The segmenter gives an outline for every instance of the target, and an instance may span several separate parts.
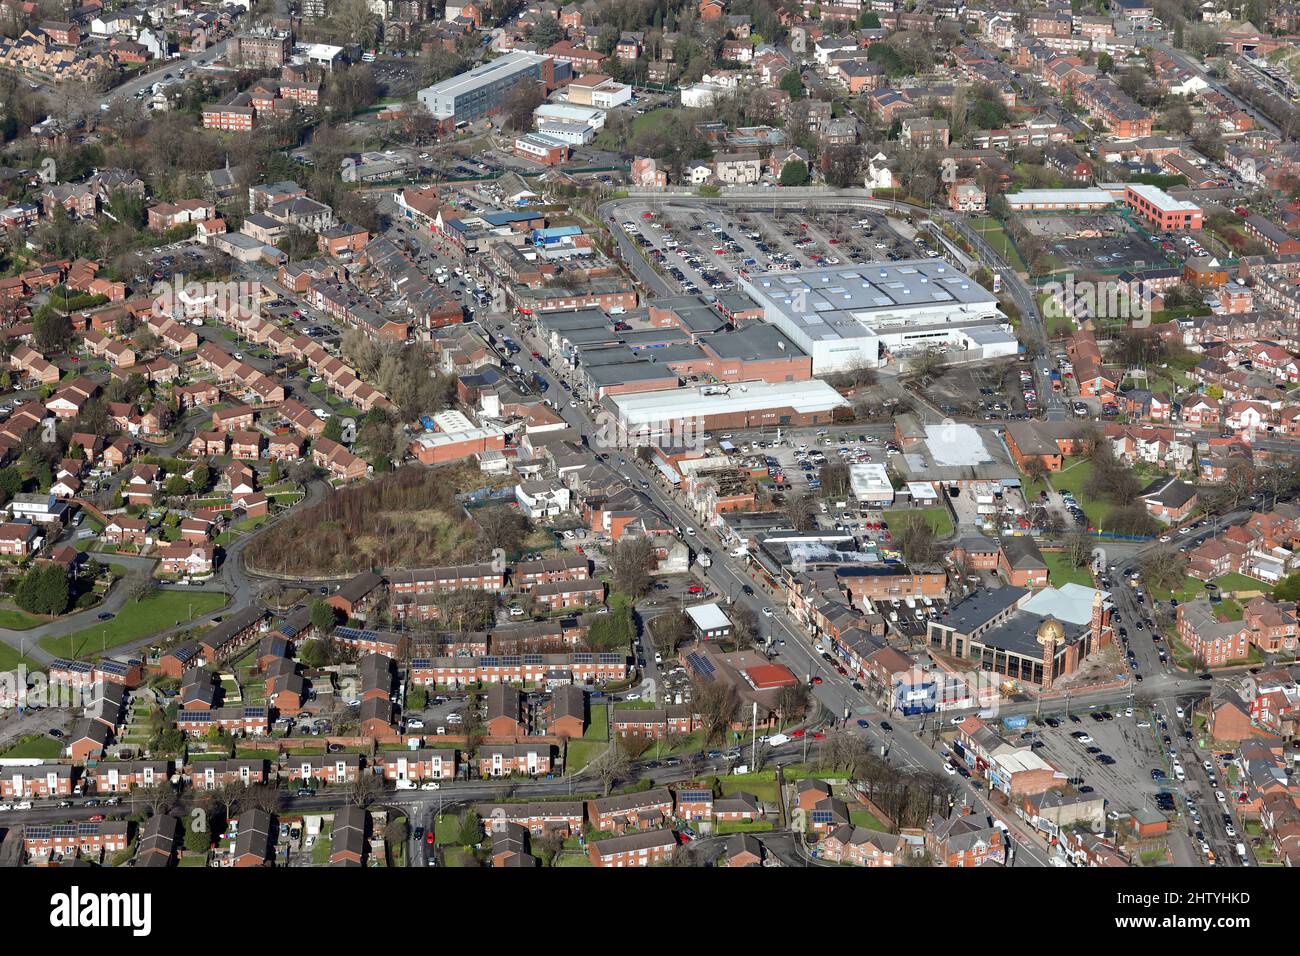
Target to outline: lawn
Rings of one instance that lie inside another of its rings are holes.
[[[37,736],[33,735],[22,739],[18,741],[0,755],[5,758],[29,758],[56,759],[62,755],[63,745],[61,741],[47,736]]]
[[[572,774],[586,767],[610,745],[604,740],[571,739],[567,745],[567,755],[566,772]]]
[[[1270,592],[1270,587],[1265,583],[1236,572],[1231,573],[1215,578],[1212,582],[1217,586],[1221,593],[1232,593],[1240,591],[1266,593]]]
[[[583,735],[583,740],[607,741],[609,733],[608,710],[608,705],[594,705],[590,706],[590,721]]]
[[[460,821],[456,813],[447,813],[436,819],[434,825],[435,836],[439,846],[448,847],[458,845],[459,841]]]
[[[866,808],[850,809],[850,819],[853,825],[881,832],[888,832],[888,828]]]
[[[1072,566],[1067,552],[1059,551],[1045,551],[1042,556],[1049,569],[1049,579],[1051,585],[1058,588],[1069,583],[1075,583],[1090,587],[1094,586],[1091,574],[1087,567],[1077,568]]]
[[[67,635],[45,637],[40,642],[40,647],[57,656],[86,657],[148,636],[216,610],[227,602],[228,596],[221,592],[161,590],[142,600],[130,599],[113,619]]]
[[[444,850],[444,857],[445,865],[449,867],[474,868],[479,865],[472,850],[461,847],[455,847]]]
[[[15,630],[26,630],[41,624],[41,620],[18,609],[10,608],[0,608],[0,628]]]
[[[767,832],[773,829],[772,821],[765,820],[757,820],[755,821],[726,821],[716,824],[713,830],[714,834],[721,835],[736,833]]]
[[[1176,599],[1181,603],[1185,603],[1194,599],[1204,591],[1204,583],[1198,579],[1190,576],[1185,576],[1179,591],[1171,591],[1161,588],[1152,587],[1148,588],[1151,596],[1158,600],[1167,601],[1172,598]]]
[[[900,520],[903,516],[911,514],[921,515],[928,522],[936,537],[942,539],[952,535],[954,531],[954,526],[947,508],[943,506],[924,508],[902,508],[885,510],[884,515],[886,522]]]
[[[21,664],[25,664],[29,672],[42,669],[40,664],[29,658],[21,657],[18,650],[6,643],[0,642],[0,671],[10,671],[15,669]]]
[[[761,801],[769,803],[774,803],[778,802],[777,786],[774,771],[761,771],[754,774],[736,775],[720,778],[719,782],[723,795],[729,795],[741,791],[751,793]]]
[[[323,833],[317,839],[316,843],[312,846],[312,861],[314,866],[319,866],[323,867],[328,865],[332,849],[332,839],[327,835]]]

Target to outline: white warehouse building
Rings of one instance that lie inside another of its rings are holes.
[[[883,365],[934,346],[961,353],[953,361],[971,361],[1017,354],[1019,345],[1008,319],[999,309],[996,297],[954,266],[941,260],[922,259],[887,263],[850,264],[785,272],[768,272],[740,278],[741,286],[764,311],[764,320],[776,326],[813,358],[813,375]]]

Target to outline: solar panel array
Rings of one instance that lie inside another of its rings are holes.
[[[712,681],[715,673],[715,668],[711,661],[704,655],[698,652],[692,652],[687,655],[686,659],[689,668],[701,679],[708,681]]]
[[[84,674],[89,673],[93,670],[93,666],[89,662],[60,659],[52,662],[51,669],[59,670],[66,670],[75,673]]]
[[[713,798],[712,792],[708,790],[680,790],[678,793],[678,802],[700,803],[711,802]]]
[[[379,639],[379,635],[377,631],[371,630],[364,630],[344,626],[335,628],[334,634],[346,640],[371,641],[375,641]]]

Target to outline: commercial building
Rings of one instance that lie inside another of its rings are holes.
[[[1145,183],[1127,183],[1125,189],[1125,204],[1136,213],[1148,221],[1155,231],[1182,231],[1200,229],[1204,223],[1202,209],[1194,203],[1175,199],[1163,190]]]
[[[1005,195],[1008,208],[1014,211],[1094,211],[1107,208],[1115,204],[1115,198],[1108,190],[1096,188],[1086,189],[1031,189]]]
[[[501,110],[516,87],[522,82],[541,82],[550,87],[567,77],[570,67],[557,62],[551,57],[520,51],[515,51],[419,91],[418,97],[435,119],[445,123],[469,122]]]
[[[847,408],[847,402],[839,392],[824,382],[815,380],[782,383],[748,382],[729,385],[709,385],[607,396],[603,401],[614,417],[621,438],[631,445],[654,444],[695,430],[803,426],[831,423],[836,409]]]
[[[562,140],[543,133],[525,133],[516,137],[514,144],[515,156],[547,166],[559,165],[567,159],[569,154],[569,144]]]
[[[865,367],[875,367],[934,346],[964,353],[954,359],[973,360],[1017,354],[1018,344],[1005,316],[999,311],[996,298],[968,276],[942,260],[910,260],[894,263],[851,264],[787,272],[768,272],[740,278],[741,286],[762,308],[764,320],[776,326],[812,359],[814,375]]]

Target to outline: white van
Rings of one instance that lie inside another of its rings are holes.
[[[414,781],[407,779],[398,779],[395,785],[397,790],[414,790],[418,787]]]
[[[1246,847],[1244,843],[1238,842],[1235,847],[1238,855],[1244,864],[1248,864],[1249,859]]]
[[[1186,777],[1184,769],[1181,764],[1174,764],[1173,767],[1174,774],[1177,780],[1184,781]]]
[[[767,742],[769,746],[776,747],[788,743],[791,738],[787,735],[783,733],[778,733],[768,738]]]

